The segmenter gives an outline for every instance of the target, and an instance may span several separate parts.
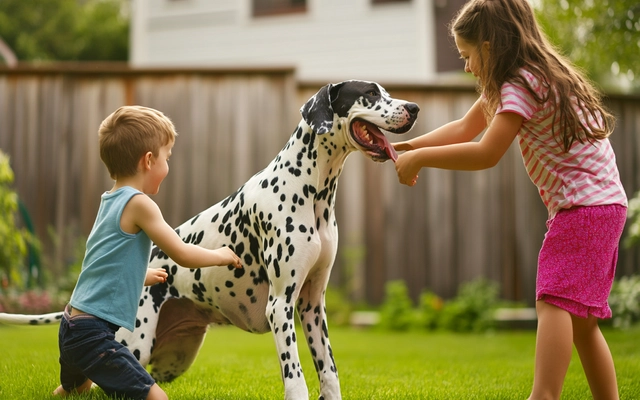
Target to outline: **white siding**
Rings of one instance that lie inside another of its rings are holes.
[[[353,78],[386,82],[422,83],[434,78],[435,74],[433,23],[433,6],[431,0],[412,0],[406,3],[372,5],[370,0],[309,0],[307,13],[253,18],[251,14],[251,0],[134,0],[131,55],[132,65],[141,67],[160,66],[191,66],[240,67],[295,66],[300,80],[336,81]]]

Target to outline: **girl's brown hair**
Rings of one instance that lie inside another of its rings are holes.
[[[540,105],[549,101],[555,104],[553,132],[566,153],[577,139],[580,143],[592,142],[606,138],[612,133],[616,120],[603,106],[600,94],[575,66],[559,53],[543,34],[536,21],[532,8],[526,0],[470,0],[458,13],[450,25],[450,31],[470,44],[477,47],[480,58],[480,90],[485,94],[484,110],[486,119],[489,123],[501,102],[501,87],[507,81],[518,83],[527,89]],[[541,84],[549,89],[544,96],[539,96],[519,73],[519,68],[524,68],[534,75]],[[480,50],[481,44],[489,42],[489,56],[484,59]],[[580,118],[579,112],[585,117]]]
[[[151,152],[157,158],[161,147],[174,142],[176,134],[172,121],[158,110],[140,106],[124,106],[117,109],[102,122],[99,129],[99,136],[100,156],[107,168],[112,179],[132,176],[137,173],[138,163],[147,152]]]

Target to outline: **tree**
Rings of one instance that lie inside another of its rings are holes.
[[[0,36],[14,52],[20,61],[56,60],[63,61],[92,61],[103,60],[124,61],[128,60],[129,32],[128,5],[127,0],[40,0],[36,2],[20,0],[0,0]]]
[[[628,91],[640,91],[640,64],[637,57],[640,52],[640,3],[636,0],[538,0],[535,5],[538,20],[551,41],[555,44],[576,64],[588,72],[590,78],[606,88]]]

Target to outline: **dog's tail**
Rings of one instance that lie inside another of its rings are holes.
[[[0,313],[0,323],[10,324],[17,325],[41,325],[54,324],[59,323],[63,316],[64,312],[55,312],[51,313],[38,315],[12,314],[4,313]]]

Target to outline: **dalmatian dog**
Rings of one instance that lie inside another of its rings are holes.
[[[302,119],[285,146],[267,167],[253,176],[233,194],[182,224],[176,230],[184,241],[209,248],[229,247],[242,258],[244,269],[224,268],[186,269],[180,267],[157,247],[152,248],[149,268],[164,268],[168,273],[167,282],[144,288],[140,299],[135,332],[120,329],[116,336],[145,366],[151,364],[153,377],[159,381],[170,381],[184,373],[194,361],[210,324],[232,324],[246,331],[257,333],[273,332],[286,399],[309,399],[308,390],[300,363],[294,317],[296,309],[320,384],[320,399],[341,399],[337,369],[329,339],[324,297],[338,245],[338,231],[334,210],[338,181],[347,157],[356,150],[377,163],[398,157],[383,132],[405,133],[413,127],[419,111],[417,104],[392,98],[378,83],[352,80],[324,86],[301,107]],[[60,312],[39,316],[1,315],[0,321],[38,324],[60,320]]]

